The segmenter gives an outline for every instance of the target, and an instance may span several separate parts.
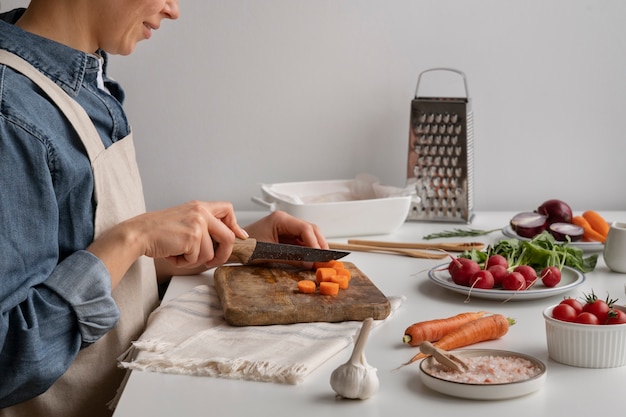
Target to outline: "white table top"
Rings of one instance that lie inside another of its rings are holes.
[[[369,363],[378,369],[380,388],[376,396],[364,401],[337,400],[329,382],[331,371],[347,361],[351,348],[344,350],[316,370],[299,385],[286,385],[205,377],[181,376],[135,371],[131,375],[114,417],[139,416],[243,416],[272,414],[285,417],[322,416],[338,412],[343,416],[389,416],[392,412],[426,415],[457,415],[483,417],[508,415],[539,416],[560,415],[569,411],[579,415],[596,414],[603,409],[622,414],[625,408],[622,397],[626,378],[626,367],[606,369],[584,369],[559,364],[548,357],[542,312],[545,307],[559,302],[563,294],[544,299],[506,302],[473,298],[465,304],[466,296],[438,286],[429,281],[426,271],[443,262],[375,253],[353,252],[344,259],[356,264],[386,295],[405,295],[407,300],[388,322],[372,331],[366,349],[366,356]],[[547,382],[541,390],[524,397],[500,401],[476,401],[453,398],[431,391],[420,382],[417,363],[395,371],[397,367],[415,354],[417,350],[401,343],[404,330],[412,323],[433,318],[447,317],[461,312],[484,309],[514,318],[517,322],[503,338],[473,346],[516,351],[537,357],[548,366]],[[477,213],[471,225],[409,222],[394,234],[371,237],[380,240],[417,242],[428,233],[460,227],[490,229],[505,226],[513,213]],[[625,286],[626,274],[610,273],[600,254],[596,269],[587,275],[586,281],[567,295],[578,296],[593,291],[602,299],[608,294],[620,304],[626,304]],[[208,281],[212,272],[192,277],[175,277],[169,287],[164,302]],[[465,240],[493,243],[504,237],[501,233],[495,232],[489,235]],[[626,212],[601,212],[608,220],[626,220]],[[243,225],[264,213],[243,213],[238,216]],[[328,239],[339,243],[346,239]]]

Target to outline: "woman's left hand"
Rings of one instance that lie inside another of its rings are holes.
[[[328,249],[328,243],[318,227],[313,224],[297,218],[281,211],[275,211],[259,220],[244,228],[250,236],[260,241],[280,243],[294,244],[322,249]]]

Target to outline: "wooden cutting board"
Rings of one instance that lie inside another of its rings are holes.
[[[324,322],[361,321],[371,316],[376,320],[386,318],[391,312],[390,303],[386,296],[371,282],[369,278],[351,263],[343,262],[345,267],[351,271],[351,279],[349,288],[340,290],[337,296],[322,295],[318,292],[310,294],[300,293],[297,288],[297,282],[302,279],[315,279],[315,272],[288,265],[273,264],[261,265],[243,265],[223,266],[216,269],[214,276],[214,283],[223,308],[225,319],[229,324],[237,326],[285,324],[308,322]]]

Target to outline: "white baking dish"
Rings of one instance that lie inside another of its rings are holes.
[[[405,190],[397,188],[365,183],[358,179],[353,180],[340,180],[261,184],[262,198],[252,197],[253,201],[274,211],[279,210],[318,225],[326,237],[340,237],[387,234],[396,230],[406,221],[413,197],[406,194]],[[370,189],[366,190],[369,184]]]

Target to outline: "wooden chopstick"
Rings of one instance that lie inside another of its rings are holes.
[[[419,249],[434,250],[441,250],[453,252],[462,252],[466,250],[476,249],[480,250],[484,248],[486,244],[479,242],[447,242],[445,243],[397,242],[375,241],[369,240],[350,239],[347,244],[352,244],[366,246],[371,246],[383,248]]]
[[[444,253],[428,252],[416,250],[400,248],[384,247],[365,245],[352,244],[334,243],[329,243],[330,249],[354,251],[374,252],[378,252],[395,254],[417,258],[434,259],[442,259],[448,256]]]

